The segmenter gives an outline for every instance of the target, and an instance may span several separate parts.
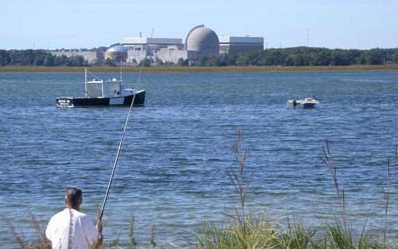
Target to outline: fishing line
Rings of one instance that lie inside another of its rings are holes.
[[[120,141],[115,159],[112,170],[111,174],[107,188],[104,200],[102,206],[100,215],[99,219],[102,220],[103,215],[106,203],[108,199],[109,195],[110,188],[113,181],[114,175],[117,165],[121,152],[122,147],[124,140],[128,124],[130,116],[130,114],[133,108],[135,98],[135,94],[134,93],[132,100],[128,113],[125,124],[121,140]]]

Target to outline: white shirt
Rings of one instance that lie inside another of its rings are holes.
[[[93,223],[87,215],[78,211],[74,209],[65,208],[64,210],[54,215],[50,220],[45,233],[46,233],[47,238],[51,241],[53,249],[90,249],[92,244],[99,238],[99,234]],[[68,243],[72,243],[70,247],[68,247]],[[70,226],[72,229],[70,232]]]

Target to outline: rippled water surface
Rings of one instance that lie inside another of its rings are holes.
[[[389,229],[391,238],[396,240],[398,229],[398,162],[396,158],[398,107],[398,71],[383,72],[249,73],[145,74],[135,87],[147,89],[147,102],[144,108],[134,108],[104,218],[104,236],[110,240],[117,238],[126,240],[130,220],[134,215],[137,240],[148,241],[151,225],[155,225],[155,239],[160,245],[185,247],[194,243],[194,233],[200,231],[203,221],[225,222],[224,210],[238,205],[237,196],[226,172],[227,167],[237,167],[231,149],[240,128],[244,136],[244,144],[253,148],[247,163],[247,170],[253,173],[253,180],[248,192],[247,206],[255,213],[272,213],[276,218],[290,215],[303,220],[310,225],[319,226],[333,221],[337,209],[333,181],[330,173],[320,158],[322,154],[322,142],[327,138],[330,142],[330,152],[337,167],[340,187],[345,191],[348,209],[354,224],[361,228],[366,222],[368,229],[379,229],[383,227],[384,202],[383,191],[390,191]],[[33,236],[28,213],[32,212],[44,227],[52,215],[63,207],[63,192],[66,186],[77,186],[83,189],[85,195],[82,211],[94,216],[96,207],[102,203],[127,114],[129,108],[85,108],[57,109],[54,102],[57,96],[78,96],[84,94],[83,73],[0,73],[0,213],[11,219],[17,229],[27,238]],[[321,102],[317,108],[309,110],[291,109],[286,106],[287,99],[308,97],[314,94]],[[8,248],[16,246],[7,226],[0,227],[0,247]],[[126,81],[135,81],[137,74],[125,74]]]

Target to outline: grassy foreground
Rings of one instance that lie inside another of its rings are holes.
[[[398,248],[397,246],[382,239],[375,239],[376,236],[365,233],[357,235],[353,234],[350,230],[343,227],[342,223],[338,222],[321,231],[306,227],[301,223],[289,223],[289,220],[284,226],[278,223],[269,220],[265,218],[260,218],[246,217],[243,223],[233,222],[226,228],[218,228],[213,225],[208,225],[205,229],[204,235],[197,237],[197,244],[196,248],[201,249],[283,249],[394,249]]]
[[[334,71],[358,71],[381,70],[398,70],[398,64],[396,65],[364,65],[342,66],[330,66],[296,67],[274,66],[242,66],[220,67],[180,67],[176,66],[170,67],[123,67],[123,72],[162,73],[183,73],[187,72],[191,73],[200,72],[224,72],[228,73],[241,72],[289,72]],[[7,66],[5,67],[0,67],[0,73],[3,72],[83,72],[85,68],[81,67],[42,67],[20,66]],[[120,67],[92,66],[94,67],[89,67],[91,72],[120,72]]]

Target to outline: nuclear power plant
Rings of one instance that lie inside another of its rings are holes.
[[[251,37],[247,36],[243,37],[231,36],[218,36],[215,31],[202,25],[198,25],[190,30],[185,38],[185,42],[180,38],[165,38],[141,37],[128,37],[123,39],[122,42],[110,46],[105,52],[97,51],[51,51],[56,55],[63,55],[68,56],[79,55],[83,56],[86,61],[91,64],[106,60],[110,60],[118,63],[135,64],[140,63],[143,59],[148,59],[154,62],[169,63],[177,64],[181,60],[186,60],[191,61],[203,56],[213,56],[221,54],[242,54],[254,51],[260,51],[264,49],[264,37]]]

